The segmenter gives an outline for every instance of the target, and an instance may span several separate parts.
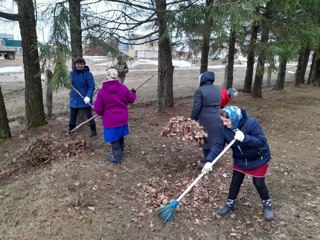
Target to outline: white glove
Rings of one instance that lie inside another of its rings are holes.
[[[90,98],[86,96],[84,99],[85,104],[91,103],[90,102]]]
[[[234,139],[235,139],[241,142],[243,141],[245,137],[244,133],[240,130],[237,130],[235,133]]]
[[[212,172],[212,166],[210,162],[207,162],[202,169],[201,173],[208,174],[211,172]]]

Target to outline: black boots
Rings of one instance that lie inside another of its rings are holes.
[[[90,125],[90,128],[91,132],[90,137],[93,137],[97,135],[96,126],[97,125]],[[69,124],[69,132],[73,130],[76,126],[77,125],[71,124]]]
[[[90,125],[90,128],[91,132],[90,137],[93,137],[97,135],[96,129],[96,125]]]
[[[76,126],[75,124],[69,124],[69,132],[73,130]]]
[[[272,203],[271,199],[267,199],[269,200],[262,200],[263,210],[264,218],[266,221],[270,221],[274,219],[274,216],[272,208]],[[235,210],[236,210],[236,200],[228,199],[224,207],[219,209],[218,212],[218,214],[222,216],[227,214]]]
[[[122,164],[123,157],[123,153],[121,149],[120,149],[113,151],[113,153],[107,157],[107,161],[108,160],[114,163],[115,164]]]
[[[236,210],[236,200],[228,199],[226,202],[226,203],[224,207],[219,209],[218,212],[218,214],[222,216],[228,214],[228,213],[233,211]]]
[[[269,200],[262,200],[263,209],[264,215],[264,217],[266,221],[270,221],[274,219],[274,216],[272,208],[272,203],[271,199],[267,199]]]

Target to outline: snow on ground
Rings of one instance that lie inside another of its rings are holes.
[[[20,72],[24,72],[24,68],[22,66],[20,67],[0,67],[0,74],[3,73],[11,73]]]
[[[84,59],[87,61],[88,65],[92,64],[92,63],[97,66],[106,66],[106,67],[114,65],[114,61],[109,61],[107,57],[103,56],[84,56]],[[153,65],[157,66],[159,61],[155,60],[145,59],[136,59],[133,61],[128,63],[129,68],[133,68],[140,65]],[[199,66],[196,66],[189,62],[184,60],[172,60],[174,68],[175,67],[180,68],[195,69],[199,69]],[[21,73],[24,71],[23,66],[15,67],[1,67],[0,65],[0,74],[7,73]],[[221,69],[225,68],[226,64],[221,64],[223,65],[209,65],[208,68],[211,69]],[[245,68],[247,64],[235,64],[234,67],[237,68]],[[287,64],[288,68],[290,66],[296,66],[295,62],[292,64]],[[144,71],[143,69],[139,69],[135,71]],[[288,73],[292,73],[292,71],[287,71]],[[148,68],[147,70],[151,70],[152,69]],[[152,70],[157,70],[157,68],[153,69]]]

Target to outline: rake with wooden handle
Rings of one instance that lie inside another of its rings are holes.
[[[72,133],[77,129],[79,128],[90,121],[97,117],[98,117],[98,115],[94,115],[94,116],[83,122],[71,130],[66,133],[65,136],[67,136]]]
[[[74,87],[71,83],[71,88],[76,92],[78,92],[76,93],[80,96],[84,99],[85,97]],[[92,107],[93,108],[94,108],[92,104],[89,102],[88,105]]]
[[[205,174],[206,173],[201,173],[192,183],[179,197],[178,199],[174,200],[165,206],[159,209],[158,215],[159,219],[165,222],[169,221],[172,222],[174,216],[175,210],[181,200],[195,185]],[[233,139],[224,149],[211,163],[211,167],[215,164],[234,143],[236,140],[237,139]]]
[[[145,81],[136,88],[135,89],[136,91],[146,83],[154,77],[154,75],[153,75]]]

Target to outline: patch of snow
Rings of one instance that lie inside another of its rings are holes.
[[[14,73],[18,72],[16,73],[24,72],[24,68],[22,67],[1,67],[0,69],[0,73]]]

